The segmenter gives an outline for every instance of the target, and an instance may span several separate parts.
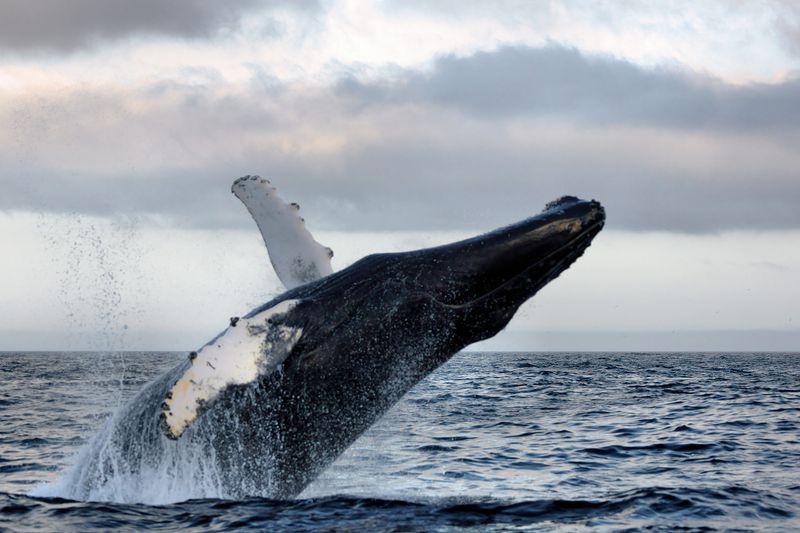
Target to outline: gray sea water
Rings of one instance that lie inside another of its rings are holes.
[[[124,503],[109,501],[85,502],[41,496],[75,460],[79,449],[121,405],[146,383],[186,355],[176,353],[0,353],[0,530],[18,531],[159,530],[300,530],[417,531],[584,530],[800,530],[800,354],[716,353],[461,353],[413,389],[295,501],[276,501],[255,498],[239,501],[204,498],[181,502]]]

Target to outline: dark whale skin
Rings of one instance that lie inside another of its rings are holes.
[[[492,232],[452,244],[410,252],[370,255],[341,271],[289,291],[249,313],[249,317],[290,298],[301,302],[280,319],[287,326],[303,328],[302,337],[280,368],[253,385],[232,387],[204,416],[204,425],[215,427],[214,447],[232,497],[256,493],[276,498],[295,497],[373,423],[419,381],[467,345],[493,336],[505,327],[520,305],[570,266],[585,250],[604,225],[606,213],[598,202],[566,197],[550,203],[541,214]]]

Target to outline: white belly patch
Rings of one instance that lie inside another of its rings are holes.
[[[177,439],[218,397],[225,388],[235,385],[241,385],[255,382],[258,377],[272,372],[284,361],[302,335],[302,329],[278,324],[273,321],[291,310],[300,300],[287,300],[250,318],[231,319],[231,326],[215,339],[190,355],[192,363],[167,394],[162,407],[162,427],[167,435]]]

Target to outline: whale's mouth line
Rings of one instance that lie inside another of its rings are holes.
[[[553,279],[562,271],[559,267],[565,263],[570,263],[579,257],[591,244],[592,240],[604,226],[606,220],[599,220],[587,228],[563,245],[549,253],[534,263],[528,266],[518,273],[496,287],[466,302],[454,304],[447,303],[434,298],[437,303],[445,307],[456,310],[468,308],[490,298],[495,294],[514,283],[524,276],[528,275],[533,270],[552,260],[549,270],[543,271],[542,280],[545,284]],[[557,260],[553,260],[553,256],[560,256]],[[564,254],[565,250],[570,251]]]

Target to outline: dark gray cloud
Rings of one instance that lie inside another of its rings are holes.
[[[208,37],[222,29],[236,26],[241,17],[261,9],[283,7],[307,9],[317,7],[319,2],[312,0],[229,0],[223,1],[201,0],[0,0],[0,50],[16,52],[44,51],[69,52],[101,42],[127,38],[139,35],[164,35],[185,38]]]
[[[438,59],[430,72],[407,71],[390,82],[364,83],[351,79],[340,82],[339,91],[354,98],[357,103],[426,102],[437,106],[452,107],[468,113],[485,117],[504,117],[525,116],[546,119],[568,119],[590,124],[629,124],[676,128],[720,128],[735,129],[800,127],[800,78],[776,85],[758,84],[733,86],[712,78],[677,69],[643,68],[626,61],[606,56],[586,55],[575,49],[558,46],[541,47],[506,47],[465,57],[446,56]]]
[[[675,167],[665,158],[655,163],[643,155],[653,150],[674,148],[670,140],[638,139],[635,134],[606,136],[619,146],[602,154],[585,145],[550,147],[541,139],[535,145],[488,143],[468,135],[444,146],[421,128],[384,145],[381,138],[332,153],[287,153],[277,146],[263,146],[232,155],[219,153],[219,163],[202,167],[182,166],[143,172],[119,166],[98,174],[45,168],[26,169],[23,175],[5,173],[0,209],[100,214],[148,214],[170,217],[189,227],[252,227],[248,215],[228,191],[233,178],[251,172],[270,177],[288,201],[298,201],[313,230],[486,230],[539,213],[546,202],[567,193],[601,200],[609,211],[609,227],[620,229],[701,232],[800,228],[800,215],[797,208],[800,191],[794,170],[777,163],[753,173],[754,161],[736,144],[719,143],[711,153],[695,154],[696,160]],[[572,131],[566,136],[579,142],[584,135]],[[727,152],[728,160],[716,160],[716,152]],[[482,133],[491,136],[491,127]]]
[[[102,214],[128,213],[164,215],[194,226],[251,225],[246,214],[228,191],[233,177],[256,172],[273,179],[287,200],[301,202],[308,222],[316,229],[486,229],[534,214],[550,199],[566,194],[597,198],[607,204],[611,228],[699,232],[726,230],[800,228],[800,128],[789,106],[796,84],[737,88],[679,73],[651,72],[608,58],[587,58],[572,50],[551,47],[540,50],[506,49],[469,58],[441,60],[431,73],[406,72],[402,80],[371,85],[344,82],[333,90],[281,84],[276,81],[229,86],[212,73],[193,74],[193,84],[165,83],[139,91],[54,93],[50,95],[18,95],[0,105],[0,180],[2,210],[67,211]],[[734,94],[739,110],[722,127],[686,127],[696,113],[721,107],[718,94]],[[506,77],[533,58],[539,76],[527,75],[509,86]],[[672,105],[670,97],[694,103],[675,115],[646,106]],[[556,78],[569,87],[565,99],[556,91]],[[703,107],[692,90],[709,95]],[[616,121],[604,103],[615,102]],[[776,117],[780,108],[787,107],[784,117]],[[615,91],[628,91],[623,99]]]

